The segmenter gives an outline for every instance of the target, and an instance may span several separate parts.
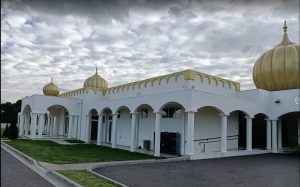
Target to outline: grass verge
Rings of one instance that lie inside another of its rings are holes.
[[[52,141],[40,140],[13,140],[6,143],[20,151],[36,160],[46,162],[57,164],[81,163],[96,162],[118,161],[131,160],[156,159],[155,157],[150,155],[129,152],[129,151],[118,149],[113,149],[109,147],[102,146],[98,146],[93,144],[83,144],[63,145],[56,143]]]
[[[119,187],[119,185],[100,177],[95,175],[91,173],[86,170],[62,170],[57,172],[63,175],[81,185],[85,187]]]

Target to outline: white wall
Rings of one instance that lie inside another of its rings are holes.
[[[117,145],[130,146],[131,138],[131,123],[130,112],[127,110],[121,110],[120,113],[120,118],[117,119]]]
[[[201,139],[221,137],[221,116],[220,116],[218,111],[210,107],[205,107],[200,110],[196,113],[195,114],[195,118],[194,139],[196,140]],[[228,125],[227,132],[227,136],[236,135],[238,135],[238,116],[236,112],[231,114],[228,118],[227,125]],[[219,152],[221,143],[219,140],[218,142],[206,143],[205,148],[205,152]],[[203,150],[203,144],[199,146],[199,141],[195,141],[194,144],[194,154],[197,155],[201,154]],[[237,148],[238,146],[238,139],[234,140],[231,140],[227,141],[228,147],[226,148],[230,149]],[[215,140],[210,140],[213,141]]]
[[[138,146],[141,146],[143,150],[143,141],[146,140],[150,140],[150,150],[153,150],[154,148],[154,140],[155,122],[155,115],[151,109],[148,109],[148,118],[141,118],[141,115],[139,115],[138,121],[138,125],[137,129],[138,133]]]

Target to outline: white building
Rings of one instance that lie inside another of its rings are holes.
[[[51,138],[56,138],[60,137],[80,139],[86,142],[94,142],[98,145],[108,145],[113,148],[122,146],[134,151],[145,148],[158,157],[162,153],[184,155],[192,159],[221,156],[251,154],[283,151],[285,147],[298,147],[300,143],[300,125],[299,96],[300,80],[299,57],[299,45],[290,41],[286,32],[287,28],[284,24],[284,33],[282,41],[276,46],[261,55],[253,69],[253,78],[257,89],[241,91],[239,83],[202,73],[191,70],[187,70],[113,87],[108,87],[108,83],[97,73],[86,80],[82,88],[59,94],[59,89],[52,81],[43,88],[44,95],[34,95],[22,99],[22,106],[19,114],[20,136],[26,136],[32,139]]]

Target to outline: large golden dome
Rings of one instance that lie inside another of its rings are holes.
[[[284,33],[282,41],[278,45],[262,54],[256,62],[253,69],[253,79],[254,83],[257,88],[266,90],[271,91],[281,90],[294,89],[300,88],[300,77],[299,60],[300,56],[299,49],[299,44],[290,41],[287,34],[287,29],[286,22],[284,22]]]
[[[59,87],[53,83],[53,80],[50,81],[52,82],[47,84],[43,87],[43,91],[44,95],[53,96],[58,96],[59,94]]]
[[[96,67],[96,71],[95,75],[92,76],[85,80],[84,85],[83,87],[86,88],[90,88],[90,89],[103,91],[107,90],[108,86],[108,85],[107,81],[100,76],[98,74],[97,69]]]

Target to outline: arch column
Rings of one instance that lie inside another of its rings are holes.
[[[97,145],[102,145],[102,136],[101,138],[102,132],[102,127],[103,123],[102,125],[102,119],[104,115],[102,114],[101,113],[98,117],[98,121],[97,136]]]
[[[24,114],[21,114],[20,117],[20,127],[19,134],[20,136],[24,134],[24,123],[25,119],[24,118]]]
[[[79,116],[77,115],[74,116],[74,121],[73,126],[74,124],[73,129],[73,133],[72,137],[77,138],[78,138],[77,134],[78,130],[78,120]]]
[[[49,134],[50,136],[51,134],[50,130],[51,126],[51,116],[49,113],[47,120],[48,118],[47,127],[47,131]]]
[[[25,115],[25,133],[24,131],[26,137],[27,135],[28,137],[29,125],[30,119],[29,115]]]
[[[89,115],[86,115],[86,125],[87,123],[86,128],[86,142],[89,143],[90,141],[90,132],[91,126],[90,128],[91,124],[91,115],[87,114]]]
[[[161,129],[160,125],[161,117],[162,116],[161,111],[157,111],[159,112],[154,112],[155,114],[155,143],[154,156],[159,157],[160,155],[160,138],[161,140],[160,134]]]
[[[252,151],[252,117],[247,116],[246,118],[245,116],[246,120],[246,139],[247,137],[246,142],[246,150],[251,151]]]
[[[131,112],[132,117],[131,122],[131,144],[130,151],[133,152],[135,151],[135,147],[136,135],[136,125],[137,117],[139,113],[137,112],[133,112],[132,114]]]
[[[221,117],[221,152],[223,153],[227,152],[227,119],[228,115],[226,114],[219,114]]]
[[[278,137],[278,149],[282,149],[282,122],[280,118],[278,121],[278,135],[277,133]]]
[[[112,137],[111,142],[111,147],[114,148],[116,147],[116,137],[117,131],[116,133],[117,129],[117,121],[118,113],[113,113],[112,116],[113,116],[112,121],[112,132],[111,132],[112,134],[111,139]]]
[[[44,130],[45,119],[44,114],[38,114],[39,118],[38,123],[38,138],[42,138],[43,128]]]
[[[187,138],[185,154],[190,156],[194,155],[194,117],[195,111],[186,111],[187,115]]]
[[[53,136],[57,136],[57,132],[58,134],[57,129],[58,131],[57,126],[57,117],[55,116],[53,116],[53,126],[52,130],[53,128],[52,132],[53,130],[52,134]]]
[[[272,151],[273,153],[277,153],[278,152],[277,143],[277,119],[272,119]]]
[[[37,120],[38,114],[36,113],[31,113],[31,129],[30,127],[31,138],[34,139],[36,138],[37,122]]]
[[[266,119],[267,130],[266,134],[267,133],[266,137],[267,139],[267,150],[271,150],[271,136],[272,138],[271,133],[271,120],[270,119]]]
[[[68,133],[68,137],[69,139],[72,138],[72,133],[74,121],[74,115],[69,115],[69,124],[68,128],[69,126]]]

